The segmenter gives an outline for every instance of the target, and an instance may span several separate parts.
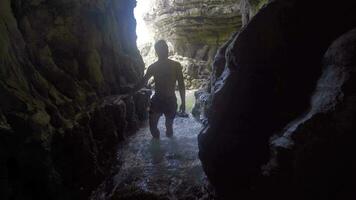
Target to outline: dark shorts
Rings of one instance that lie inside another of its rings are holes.
[[[177,109],[177,100],[175,96],[169,97],[160,97],[155,95],[151,98],[150,113],[151,114],[164,114],[166,117],[173,118],[175,117]]]

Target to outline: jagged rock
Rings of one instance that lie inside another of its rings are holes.
[[[207,122],[208,110],[211,105],[211,94],[204,89],[200,89],[202,90],[199,90],[194,93],[195,97],[195,101],[194,106],[192,110],[192,114],[194,117],[196,119],[203,124]]]
[[[237,34],[236,32],[226,43],[219,48],[215,56],[214,61],[212,65],[212,72],[207,85],[203,88],[195,92],[195,103],[193,108],[192,111],[193,116],[199,121],[203,123],[207,123],[207,121],[209,114],[209,109],[211,106],[212,98],[212,94],[214,94],[216,90],[220,87],[221,83],[219,79],[223,72],[225,68],[225,65],[226,61],[225,56],[227,48],[229,45],[234,39]]]
[[[271,0],[241,0],[240,7],[242,20],[242,24],[245,25],[249,22],[256,13],[265,5],[269,2],[273,1]]]
[[[125,86],[135,83],[143,73],[144,67],[142,59],[136,46],[135,23],[133,12],[135,1],[88,1],[64,0],[56,1],[20,1],[1,0],[0,5],[0,158],[0,191],[2,199],[86,199],[90,193],[110,171],[116,156],[116,146],[128,134],[138,128],[138,122],[146,117],[148,95],[140,93],[133,97],[111,97],[115,100],[102,102],[104,97],[122,94]]]
[[[293,192],[298,189],[296,199],[305,199],[309,197],[313,197],[313,199],[354,199],[356,195],[354,188],[356,187],[354,171],[355,169],[355,159],[352,153],[356,150],[353,144],[355,137],[354,133],[356,118],[356,101],[355,78],[356,60],[355,54],[356,46],[356,28],[336,40],[330,47],[325,55],[323,71],[313,95],[311,99],[309,111],[304,114],[293,121],[285,127],[283,132],[274,138],[271,143],[273,151],[272,157],[265,169],[271,180],[277,176],[283,177],[283,181],[291,183],[285,190]],[[329,188],[326,193],[325,188]]]
[[[211,64],[212,68],[209,78],[206,78],[203,84],[200,85],[200,89],[195,94],[195,102],[192,113],[195,118],[199,121],[205,123],[207,122],[207,118],[209,115],[209,108],[211,105],[212,98],[212,94],[220,87],[221,83],[219,79],[225,69],[225,65],[226,61],[225,56],[227,49],[230,44],[234,39],[239,32],[235,32],[235,33],[231,35],[230,39],[223,44],[217,51],[215,55],[213,63]],[[251,2],[248,0],[242,0],[240,3],[240,9],[243,25],[246,25],[249,21],[257,12],[257,10],[261,8],[267,1],[255,1]]]
[[[320,76],[322,67],[322,58],[331,42],[339,36],[356,25],[356,20],[352,11],[356,8],[355,2],[345,1],[339,4],[332,1],[318,1],[294,0],[288,1],[276,0],[261,9],[231,42],[228,46],[226,52],[226,66],[216,81],[212,96],[212,105],[209,109],[208,123],[199,136],[200,156],[206,173],[210,181],[214,185],[222,199],[234,199],[238,197],[253,199],[259,199],[269,195],[275,199],[285,197],[286,192],[273,190],[272,183],[265,184],[262,174],[261,167],[269,161],[269,140],[272,135],[281,130],[290,122],[308,110],[310,98],[315,88],[316,83]],[[262,189],[269,187],[270,191]],[[329,27],[332,22],[333,28]]]

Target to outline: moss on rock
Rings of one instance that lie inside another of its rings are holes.
[[[88,77],[90,82],[92,82],[96,85],[100,86],[104,80],[101,68],[101,58],[97,50],[92,50],[89,54],[87,61],[88,73]]]
[[[36,124],[41,125],[39,126],[44,126],[48,125],[50,121],[50,117],[47,112],[43,111],[37,111],[36,113],[31,116],[31,120]]]

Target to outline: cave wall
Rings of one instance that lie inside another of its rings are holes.
[[[228,47],[233,41],[234,39],[240,31],[240,29],[238,29],[232,33],[228,39],[221,45],[219,47],[213,57],[213,62],[209,64],[209,68],[211,68],[210,75],[207,80],[205,85],[195,92],[195,103],[192,112],[194,118],[203,123],[206,123],[212,99],[212,95],[214,92],[214,88],[217,83],[218,78],[220,77],[224,70],[226,61],[225,55]],[[265,0],[240,0],[240,13],[242,24],[241,28],[245,27],[256,14],[262,8],[271,1]]]
[[[245,25],[252,19],[263,6],[272,1],[273,0],[241,0],[240,4],[241,16],[242,20],[242,24]]]
[[[278,184],[281,186],[283,181],[288,181],[291,185],[282,187],[286,193],[295,190],[294,187],[298,188],[299,192],[295,194],[295,199],[304,199],[307,197],[311,199],[356,199],[356,178],[355,174],[356,166],[356,161],[354,156],[355,148],[354,142],[356,138],[355,133],[356,112],[355,89],[355,74],[356,64],[355,60],[356,30],[354,29],[340,36],[328,49],[323,59],[323,64],[322,73],[316,85],[316,87],[310,100],[310,106],[307,112],[301,115],[286,126],[281,133],[272,138],[271,144],[272,154],[269,162],[264,169],[264,173],[268,174],[269,179],[275,179],[277,175],[279,178]]]
[[[151,25],[154,31],[155,39],[166,38],[174,47],[174,51],[180,55],[187,57],[194,58],[199,56],[203,59],[211,58],[215,53],[216,49],[229,38],[231,34],[241,27],[241,21],[239,3],[240,1],[235,0],[213,1],[203,1],[201,0],[185,1],[156,0],[152,11],[146,15],[145,19],[148,24]],[[208,46],[203,55],[196,55],[198,50],[204,48],[204,46]]]
[[[354,193],[354,186],[347,181],[336,185],[335,181],[342,181],[346,174],[353,177],[355,160],[351,159],[352,155],[348,141],[353,137],[348,133],[353,129],[354,117],[352,94],[340,106],[340,112],[346,115],[339,115],[337,110],[330,109],[326,118],[319,115],[298,131],[301,138],[296,140],[292,150],[286,150],[270,143],[270,139],[283,135],[287,125],[301,118],[312,107],[310,103],[323,69],[323,58],[330,44],[340,36],[356,26],[355,3],[351,1],[321,1],[293,0],[288,1],[274,0],[259,11],[238,34],[219,50],[213,65],[218,67],[213,75],[211,89],[212,101],[207,112],[208,120],[199,137],[199,155],[207,175],[221,199],[234,199],[238,197],[252,199],[271,197],[275,199],[314,199],[338,199],[344,194]],[[335,51],[334,58],[329,56],[325,67],[335,62],[339,54]],[[343,139],[337,136],[340,132],[347,136]],[[337,121],[345,122],[341,127]],[[342,118],[336,121],[332,116]],[[353,53],[355,49],[347,48]],[[332,138],[337,138],[334,144]],[[327,124],[327,128],[320,128]],[[344,155],[337,157],[339,153]],[[340,169],[345,170],[341,174]]]
[[[143,73],[144,67],[142,59],[136,46],[135,21],[133,11],[136,1],[132,0],[125,1],[115,0],[84,1],[68,0],[53,1],[35,0],[0,0],[0,160],[0,187],[1,198],[8,199],[76,199],[87,198],[90,192],[109,174],[116,157],[116,145],[130,133],[137,129],[139,121],[146,119],[147,93],[139,93],[133,98],[122,95],[128,85],[136,82]]]

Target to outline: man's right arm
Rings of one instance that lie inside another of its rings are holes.
[[[185,108],[186,104],[185,99],[185,88],[184,77],[182,71],[182,67],[179,63],[177,75],[178,87],[181,99],[181,103],[180,110],[181,112],[185,112]]]

